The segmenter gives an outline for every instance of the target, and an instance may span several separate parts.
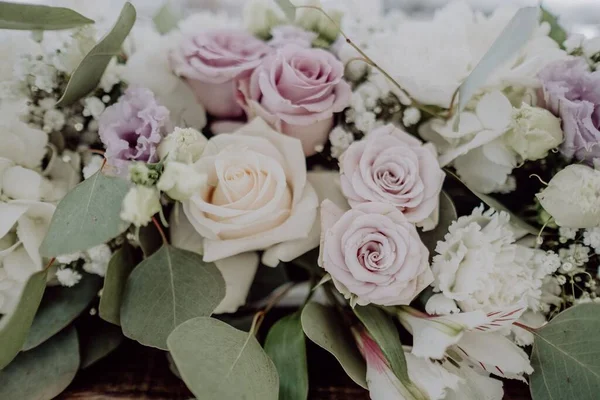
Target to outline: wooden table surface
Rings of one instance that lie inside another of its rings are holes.
[[[105,359],[81,372],[68,389],[56,399],[63,400],[131,400],[135,399],[146,400],[186,400],[194,397],[179,379],[170,372],[165,352],[158,350],[144,347],[132,341],[125,341],[116,351]],[[309,400],[368,400],[368,393],[350,381],[333,358],[327,353],[313,345],[309,344],[308,349],[309,364],[312,368],[309,372],[310,387]],[[506,400],[529,400],[528,390],[525,385],[513,381],[505,385]]]

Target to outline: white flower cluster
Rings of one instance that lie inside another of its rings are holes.
[[[57,257],[57,261],[63,265],[56,270],[56,277],[58,281],[62,286],[71,287],[75,285],[81,280],[82,276],[78,269],[78,265],[81,261],[81,268],[88,273],[104,277],[113,252],[108,245],[103,244],[94,247],[84,252],[65,255]]]

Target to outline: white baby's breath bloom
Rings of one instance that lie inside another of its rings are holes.
[[[121,219],[138,227],[148,225],[152,218],[156,213],[160,212],[161,208],[159,193],[155,188],[153,188],[138,185],[131,188],[123,200],[123,207],[120,215]]]
[[[114,56],[109,63],[100,81],[99,86],[106,93],[110,93],[115,85],[119,84],[122,80],[122,77],[126,67],[122,64],[118,64],[116,59]]]
[[[71,37],[62,45],[58,51],[55,51],[51,58],[53,67],[60,71],[68,74],[72,73],[83,59],[96,44],[96,28],[92,25],[84,25],[84,26],[77,28],[71,33]]]
[[[581,244],[576,243],[571,245],[566,249],[564,248],[559,250],[559,256],[562,262],[561,270],[565,273],[571,272],[575,268],[584,266],[589,260],[589,256],[590,248]]]
[[[43,120],[44,125],[42,129],[46,132],[59,131],[64,127],[65,122],[65,118],[64,113],[59,110],[55,109],[50,109],[45,112]]]
[[[561,227],[559,227],[559,236],[561,240],[561,242],[565,242],[569,240],[574,240],[576,237],[579,230],[579,229],[575,228]]]
[[[92,155],[87,163],[82,170],[83,175],[85,180],[86,179],[87,179],[97,172],[99,171],[102,166],[104,159],[102,156],[93,154],[95,155]]]
[[[600,228],[590,228],[585,230],[583,234],[583,241],[586,246],[589,246],[594,249],[595,254],[600,254]]]
[[[148,186],[152,186],[156,184],[156,180],[158,176],[157,172],[149,168],[146,163],[140,162],[134,162],[129,165],[129,178],[133,183],[137,185]]]
[[[79,283],[82,278],[80,273],[70,268],[61,268],[56,271],[56,277],[61,285],[67,287],[72,287]]]
[[[165,137],[158,146],[158,153],[160,158],[179,162],[187,164],[192,164],[198,160],[205,148],[207,141],[206,137],[196,129],[190,128],[182,128],[176,127],[174,131]]]
[[[175,161],[166,162],[164,170],[157,184],[157,188],[165,193],[174,200],[183,201],[187,200],[206,183],[207,176],[196,171],[193,166]]]
[[[421,118],[421,115],[420,110],[414,107],[408,107],[404,112],[402,121],[404,126],[407,127],[413,126],[419,122]]]
[[[354,137],[352,133],[346,131],[343,127],[339,126],[335,127],[330,134],[329,138],[331,145],[331,155],[335,158],[339,158],[346,150],[354,140]]]
[[[72,263],[84,257],[83,253],[77,252],[79,253],[74,253],[70,254],[62,255],[56,257],[56,261],[61,264],[67,265]]]
[[[97,120],[104,111],[106,107],[102,100],[95,96],[91,96],[84,99],[84,105],[83,116],[91,116]]]
[[[112,254],[111,250],[109,246],[105,244],[102,244],[89,249],[86,252],[86,261],[83,266],[84,270],[89,273],[94,274],[101,276],[105,276],[107,268],[111,258]]]

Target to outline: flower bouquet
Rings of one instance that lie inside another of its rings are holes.
[[[463,1],[453,2],[428,19],[415,19],[398,12],[383,13],[380,1],[325,2],[310,0],[248,0],[241,19],[222,13],[201,12],[184,17],[170,2],[161,7],[152,24],[136,21],[136,9],[127,2],[111,27],[100,25],[72,9],[0,2],[0,26],[3,30],[0,111],[0,398],[6,400],[52,399],[62,393],[77,373],[113,351],[125,337],[168,352],[174,369],[197,399],[308,399],[307,339],[331,353],[354,382],[368,390],[372,399],[503,399],[503,386],[512,380],[528,381],[533,399],[595,399],[600,388],[598,279],[600,231],[600,39],[567,34],[552,14],[538,7],[500,8],[489,17],[473,11]],[[262,322],[272,308],[285,305],[292,311],[268,329]]]

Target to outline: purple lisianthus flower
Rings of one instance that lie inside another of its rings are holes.
[[[129,88],[117,103],[107,108],[99,119],[99,136],[106,148],[105,156],[109,165],[116,169],[117,174],[122,175],[126,173],[129,161],[152,162],[158,162],[158,156],[156,150],[157,146],[166,133],[167,128],[170,124],[168,109],[158,104],[155,99],[154,95],[150,90],[143,88]]]
[[[584,59],[578,58],[570,60],[552,63],[541,71],[539,75],[543,85],[543,95],[546,108],[562,119],[562,125],[565,139],[561,147],[561,154],[570,159],[574,157],[591,164],[593,160],[600,157],[600,71],[591,72],[588,64]]]
[[[281,48],[289,44],[295,44],[304,48],[311,48],[313,42],[318,36],[315,32],[307,31],[299,27],[291,25],[282,25],[274,27],[271,31],[272,37],[268,44],[273,47],[277,48]]]

